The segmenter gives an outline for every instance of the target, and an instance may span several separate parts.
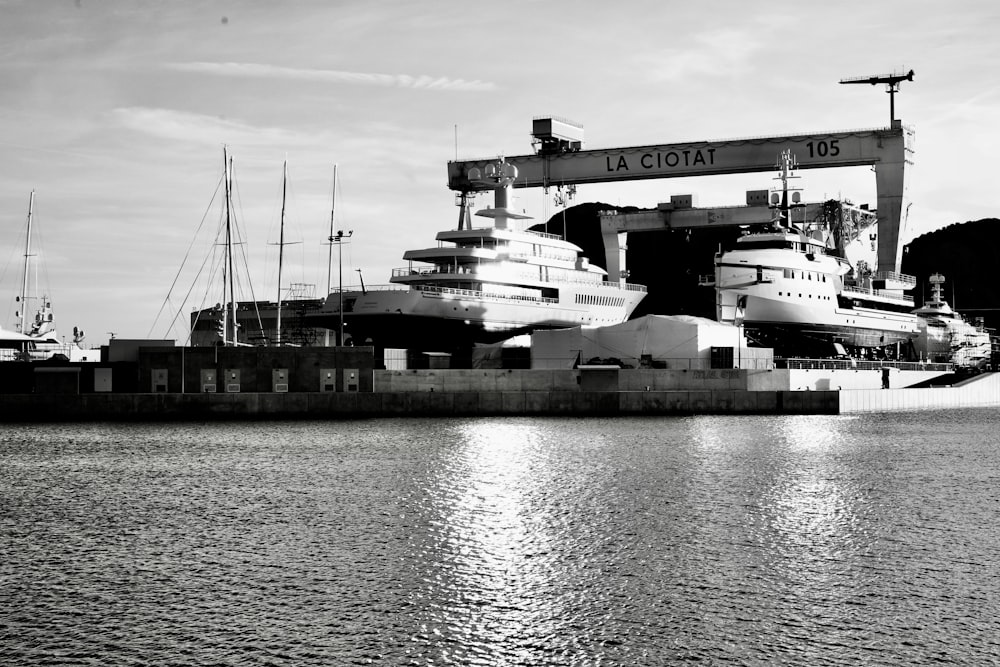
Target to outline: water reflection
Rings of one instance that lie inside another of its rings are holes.
[[[854,417],[801,416],[784,419],[776,431],[775,446],[784,450],[784,463],[761,498],[765,544],[771,555],[775,580],[787,586],[789,594],[802,601],[806,608],[817,605],[836,611],[839,604],[851,598],[865,583],[856,577],[865,570],[856,563],[872,548],[871,537],[858,527],[866,511],[864,490],[857,483],[857,464],[852,459],[853,443],[844,422]]]
[[[864,529],[870,483],[857,459],[849,422],[853,417],[791,416],[744,419],[738,423],[726,418],[697,419],[690,424],[692,455],[692,482],[717,493],[725,489],[722,498],[701,497],[694,491],[689,499],[695,507],[714,506],[713,514],[700,531],[702,540],[717,545],[714,557],[751,581],[759,580],[808,606],[810,600],[842,599],[863,585],[845,573],[865,572],[856,565],[873,547],[871,534]]]
[[[382,420],[341,423],[115,427],[0,429],[0,515],[5,551],[0,567],[0,606],[6,610],[0,665],[61,663],[86,656],[96,664],[280,664],[658,665],[697,661],[703,664],[995,664],[997,654],[997,509],[998,429],[995,409],[943,415],[730,418]]]
[[[460,423],[456,428],[457,439],[443,468],[427,492],[434,511],[432,522],[433,541],[426,563],[432,572],[425,579],[425,613],[415,640],[434,649],[434,654],[446,657],[450,646],[459,648],[461,660],[486,665],[505,647],[522,644],[526,636],[544,634],[560,613],[545,594],[553,584],[547,561],[557,546],[546,519],[547,508],[538,506],[533,489],[547,487],[546,458],[539,450],[537,428],[530,422],[480,420]]]

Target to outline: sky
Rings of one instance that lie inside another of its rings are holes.
[[[385,284],[407,249],[435,246],[434,234],[458,225],[454,196],[447,186],[448,160],[530,154],[531,118],[553,114],[584,124],[584,148],[604,148],[882,127],[890,120],[885,86],[839,86],[846,77],[915,70],[896,96],[896,117],[915,130],[914,163],[907,176],[911,203],[906,239],[958,222],[998,216],[995,157],[999,152],[1000,4],[990,1],[789,2],[625,0],[619,2],[512,0],[500,3],[394,0],[187,0],[0,0],[0,304],[0,327],[15,329],[30,192],[35,191],[30,274],[51,301],[60,333],[69,339],[74,326],[86,331],[85,348],[106,344],[110,337],[186,339],[190,311],[222,301],[221,280],[210,268],[218,261],[224,145],[233,160],[242,298],[276,299],[282,200],[282,164],[287,160],[282,287],[299,282],[323,297],[327,287]],[[770,174],[581,185],[574,201],[652,207],[676,194],[694,194],[699,206],[742,205],[746,190],[769,188]],[[875,206],[875,175],[865,168],[801,171],[805,201],[841,197]],[[559,210],[550,192],[518,189],[515,205],[541,221]],[[334,228],[354,232],[347,243],[330,253],[331,212]]]

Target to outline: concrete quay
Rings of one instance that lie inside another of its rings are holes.
[[[546,371],[514,370],[438,370],[374,371],[356,391],[241,391],[139,392],[75,392],[62,391],[0,394],[0,422],[262,419],[337,419],[389,417],[508,416],[638,416],[722,414],[835,414],[976,407],[1000,407],[1000,373],[980,374],[950,387],[906,388],[907,381],[924,377],[918,373],[909,379],[902,373],[884,377],[879,373],[810,374],[808,380],[784,372],[737,369],[689,371],[622,370],[615,367],[584,367],[579,369]]]
[[[781,391],[703,390],[699,391],[501,391],[329,393],[203,393],[181,394],[159,393],[83,394],[58,395],[18,394],[0,396],[0,421],[147,421],[241,419],[337,419],[389,417],[510,416],[615,416],[725,414],[837,414],[837,391],[797,392]]]

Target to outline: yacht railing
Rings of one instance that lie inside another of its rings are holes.
[[[855,287],[850,287],[845,285],[840,293],[844,296],[855,296],[859,298],[866,298],[874,295],[884,298],[911,305],[915,304],[912,296],[899,293],[891,290],[873,289],[866,289]]]
[[[342,290],[338,290],[335,286],[330,292],[330,294],[338,294],[341,292],[346,293],[390,291],[407,291],[409,287],[404,285],[389,283],[391,284],[366,284],[363,290],[360,285],[350,286],[344,286]]]
[[[544,232],[540,232],[527,229],[523,230],[508,229],[498,231],[507,231],[526,234],[548,239],[564,241],[563,236]],[[476,226],[462,230],[450,230],[453,231],[493,231],[498,229],[493,226]]]
[[[534,282],[543,282],[556,285],[565,284],[583,285],[599,289],[606,289],[610,288],[644,292],[647,291],[647,286],[627,283],[621,284],[616,282],[601,280],[560,279],[543,281],[536,272],[513,272],[507,271],[504,276],[505,279],[522,279]],[[411,277],[432,278],[436,276],[443,276],[466,275],[473,279],[490,281],[490,278],[481,278],[476,272],[467,270],[462,266],[449,268],[443,271],[436,268],[396,268],[391,271],[392,278],[404,278]]]
[[[892,271],[879,271],[873,277],[878,280],[883,280],[901,283],[907,285],[911,288],[916,286],[916,280],[915,276]]]
[[[545,232],[540,232],[532,230],[524,230],[525,233],[543,238],[551,239],[556,240],[564,240],[562,236]]]
[[[411,287],[415,290],[430,294],[443,294],[462,296],[478,299],[486,299],[521,302],[528,302],[544,304],[558,303],[558,299],[546,297],[536,296],[505,294],[455,288],[451,288],[427,285],[415,285]]]

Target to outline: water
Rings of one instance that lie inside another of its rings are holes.
[[[0,439],[0,665],[657,665],[696,662],[709,665],[999,664],[1000,416],[992,409],[882,415],[584,419],[524,418],[164,425],[3,425]]]

